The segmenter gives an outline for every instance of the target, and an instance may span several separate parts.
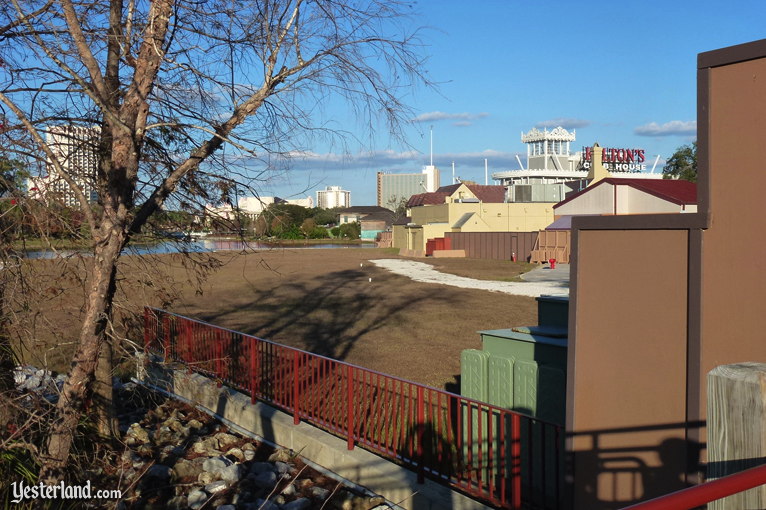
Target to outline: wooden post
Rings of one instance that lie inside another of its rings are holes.
[[[707,433],[708,443],[708,480],[715,479],[766,463],[766,364],[762,363],[747,362],[716,367],[708,373]],[[762,486],[708,504],[710,510],[731,510],[761,508],[766,508],[766,486]]]

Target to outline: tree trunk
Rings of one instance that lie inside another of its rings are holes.
[[[77,351],[72,360],[71,368],[56,407],[56,419],[51,426],[48,444],[41,462],[39,481],[48,484],[56,483],[62,479],[78,423],[90,394],[103,341],[105,328],[110,314],[115,285],[116,264],[126,237],[124,232],[114,229],[107,236],[105,242],[97,243],[94,255],[91,284],[88,294],[88,300]]]
[[[106,333],[102,340],[101,348],[96,370],[92,401],[94,405],[96,414],[96,424],[98,432],[102,437],[109,437],[115,435],[117,430],[117,425],[114,406],[112,378],[113,376],[113,339]],[[111,310],[106,316],[111,318]]]

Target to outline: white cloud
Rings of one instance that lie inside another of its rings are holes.
[[[634,134],[641,136],[652,136],[656,137],[667,136],[695,136],[697,131],[697,121],[678,121],[676,120],[667,122],[661,125],[655,122],[634,128]]]
[[[288,153],[282,163],[291,171],[347,172],[357,170],[368,170],[392,172],[419,172],[422,165],[428,164],[430,158],[428,154],[415,151],[405,151],[382,150],[360,152],[353,154],[331,153],[319,153],[307,151],[296,151]],[[526,153],[508,152],[488,149],[483,151],[467,152],[441,153],[434,154],[434,163],[445,172],[454,160],[456,167],[483,168],[485,157],[491,171],[497,171],[519,168],[515,156],[526,157]]]
[[[555,118],[548,120],[539,122],[534,126],[540,128],[555,128],[560,126],[568,130],[590,126],[590,121],[584,119],[566,118]]]
[[[420,123],[446,120],[469,121],[483,118],[489,116],[487,112],[473,113],[464,112],[462,113],[449,113],[438,111],[434,111],[421,114],[411,120],[413,123]]]

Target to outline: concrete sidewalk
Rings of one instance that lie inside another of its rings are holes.
[[[570,265],[557,263],[555,269],[551,269],[549,264],[545,264],[529,272],[520,275],[521,279],[528,282],[555,282],[567,287],[569,287],[570,279]]]

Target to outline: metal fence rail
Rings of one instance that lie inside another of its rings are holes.
[[[346,439],[350,450],[359,445],[415,471],[420,482],[427,477],[503,508],[529,508],[556,509],[560,507],[563,475],[563,438],[562,427],[451,393],[422,385],[157,309],[145,308],[144,342],[146,351],[161,356],[167,361],[180,362],[190,369],[250,395],[252,401],[261,400],[291,413],[296,424],[302,420]]]
[[[766,464],[730,475],[673,493],[627,507],[622,510],[686,510],[700,507],[717,500],[766,484]]]

